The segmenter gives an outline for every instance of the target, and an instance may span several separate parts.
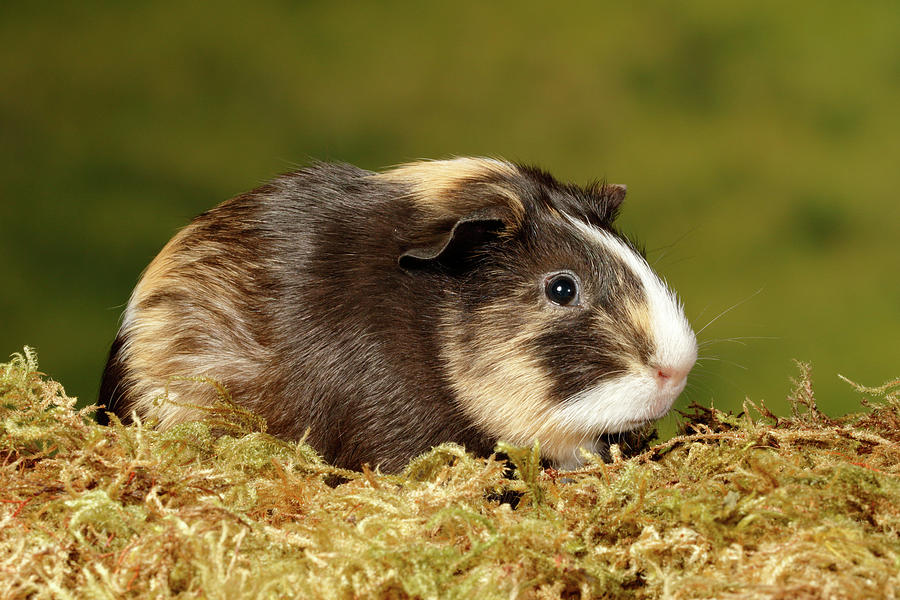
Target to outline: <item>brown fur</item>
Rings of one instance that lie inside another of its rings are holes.
[[[568,397],[648,355],[649,337],[641,292],[614,256],[603,256],[568,228],[565,219],[576,218],[615,233],[611,226],[625,187],[596,185],[585,188],[560,184],[541,171],[494,160],[469,158],[411,164],[376,175],[347,165],[318,165],[288,175],[204,213],[172,239],[148,267],[131,297],[104,376],[100,400],[127,420],[131,414],[158,418],[162,428],[200,415],[187,404],[210,404],[216,391],[207,384],[177,379],[182,376],[212,377],[227,386],[235,400],[262,414],[274,434],[295,440],[310,430],[308,441],[333,463],[354,468],[367,461],[393,471],[414,455],[446,440],[456,441],[479,453],[489,453],[499,439],[525,444],[539,437],[550,457],[565,455],[583,434],[554,427],[553,410]],[[584,285],[589,308],[574,311],[546,305],[541,276],[562,266],[594,274]],[[167,389],[169,402],[158,401]]]

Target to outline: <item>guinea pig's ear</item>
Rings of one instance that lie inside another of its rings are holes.
[[[624,200],[627,192],[627,186],[623,184],[603,184],[601,193],[605,200],[609,209],[612,213],[616,213]]]
[[[443,227],[443,232],[437,232],[409,248],[398,257],[398,264],[405,269],[413,269],[420,268],[436,261],[451,262],[462,257],[469,251],[488,240],[496,237],[506,226],[502,209],[495,207],[486,207],[460,217],[447,227]]]

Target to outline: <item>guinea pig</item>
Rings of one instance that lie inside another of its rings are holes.
[[[697,339],[674,292],[653,272],[641,252],[613,226],[626,187],[596,183],[585,187],[561,183],[542,170],[494,159],[458,158],[411,163],[376,174],[347,164],[317,164],[286,175],[201,214],[170,240],[144,271],[128,303],[103,376],[99,400],[127,422],[134,415],[155,419],[161,428],[204,416],[197,407],[216,402],[215,386],[180,376],[210,377],[226,386],[235,402],[265,417],[269,433],[290,440],[304,437],[330,463],[353,469],[366,462],[396,472],[411,458],[445,441],[457,442],[476,454],[489,455],[499,440],[526,446],[538,439],[544,458],[561,470],[581,465],[580,447],[597,452],[601,435],[634,429],[664,415],[681,392],[697,356]]]

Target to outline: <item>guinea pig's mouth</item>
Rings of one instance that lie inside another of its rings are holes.
[[[655,391],[648,400],[647,405],[647,420],[656,420],[666,415],[669,411],[686,386],[686,379],[670,387],[660,388]]]
[[[689,367],[678,370],[654,367],[635,370],[623,376],[602,381],[570,398],[558,409],[557,420],[563,427],[584,432],[594,432],[600,434],[630,431],[644,426],[665,416],[686,386]]]

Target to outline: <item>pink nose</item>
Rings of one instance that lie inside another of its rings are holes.
[[[673,367],[658,367],[655,374],[658,384],[662,387],[676,387],[683,384],[687,376],[690,369],[681,369]]]

